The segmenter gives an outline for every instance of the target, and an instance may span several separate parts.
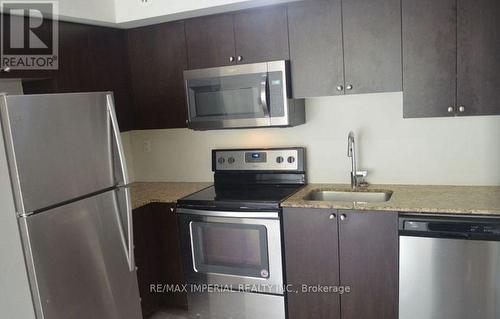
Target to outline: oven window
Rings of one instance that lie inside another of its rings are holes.
[[[196,118],[201,119],[228,119],[251,118],[259,118],[266,117],[261,100],[262,83],[267,81],[267,73],[256,73],[258,74],[239,75],[205,79],[194,79],[188,81],[188,93],[190,113]],[[269,94],[266,90],[264,94]]]
[[[268,278],[269,276],[267,233],[265,226],[259,225],[237,224],[225,223],[191,222],[191,231],[192,247],[194,267],[197,272],[222,274],[262,278]]]

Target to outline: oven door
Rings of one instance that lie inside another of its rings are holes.
[[[180,217],[181,244],[183,253],[183,262],[186,279],[188,284],[205,284],[225,286],[229,289],[282,294],[283,284],[280,226],[278,212],[267,213],[225,212],[179,209]]]
[[[188,110],[188,127],[199,130],[249,127],[262,127],[271,126],[279,118],[278,122],[283,125],[282,118],[286,116],[284,90],[285,65],[282,61],[276,65],[277,70],[268,71],[268,63],[261,63],[184,71]]]

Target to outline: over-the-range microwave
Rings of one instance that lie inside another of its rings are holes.
[[[303,124],[305,120],[304,99],[291,99],[289,61],[274,61],[268,62],[183,71],[187,98],[188,128],[199,130],[262,127],[285,127]]]

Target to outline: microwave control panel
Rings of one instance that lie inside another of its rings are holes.
[[[269,72],[268,77],[269,84],[270,106],[270,115],[273,117],[277,117],[284,116],[284,105],[285,105],[283,89],[284,82],[283,81],[283,72]]]

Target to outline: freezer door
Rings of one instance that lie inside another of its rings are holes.
[[[138,319],[142,318],[135,268],[131,272],[128,257],[129,248],[125,239],[127,237],[121,226],[119,207],[119,190],[110,191],[50,210],[29,216],[24,216],[19,218],[37,318],[42,319]]]
[[[0,95],[0,105],[3,131],[5,139],[10,171],[16,200],[16,209],[19,214],[33,212],[118,185],[128,183],[120,137],[115,117],[112,94],[107,92],[87,93],[31,95],[12,96]]]

